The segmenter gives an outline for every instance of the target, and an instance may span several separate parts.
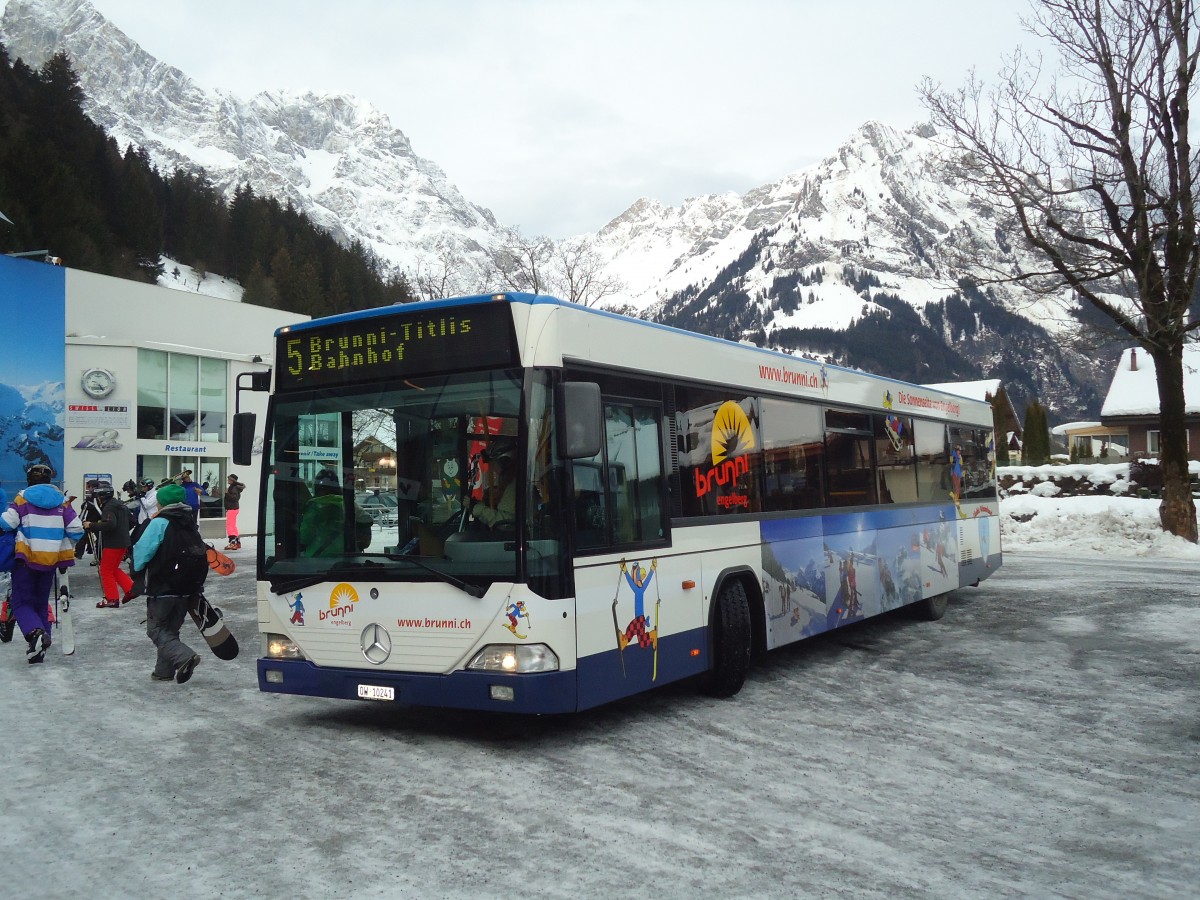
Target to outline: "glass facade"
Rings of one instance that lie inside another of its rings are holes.
[[[226,360],[140,348],[138,352],[137,435],[139,439],[188,441],[228,441],[228,364]]]

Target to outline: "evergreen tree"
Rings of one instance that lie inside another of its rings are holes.
[[[414,298],[407,282],[390,274],[387,266],[357,243],[345,248],[293,207],[257,195],[249,184],[239,186],[230,204],[203,173],[177,169],[165,177],[153,166],[146,151],[130,146],[124,151],[82,112],[84,95],[66,54],[59,53],[37,72],[10,56],[0,43],[0,208],[15,224],[0,223],[0,251],[46,250],[74,268],[126,278],[155,280],[164,254],[196,269],[230,276],[243,281],[246,301],[313,315],[375,307]]]
[[[1008,465],[1010,461],[1008,442],[1008,412],[1010,404],[1004,387],[1001,383],[995,396],[991,398],[996,451],[996,462],[998,466]]]
[[[1026,410],[1024,426],[1023,462],[1027,465],[1042,465],[1049,461],[1050,453],[1050,441],[1047,417],[1044,409],[1035,398],[1030,403]]]

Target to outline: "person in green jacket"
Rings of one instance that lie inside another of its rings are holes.
[[[316,476],[313,496],[304,507],[299,524],[299,532],[302,554],[307,557],[341,556],[345,553],[345,535],[344,498],[336,473],[328,469],[322,469]],[[369,514],[355,502],[354,507],[354,533],[356,546],[353,552],[361,552],[370,545],[372,520]]]

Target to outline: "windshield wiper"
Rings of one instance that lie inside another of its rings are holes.
[[[419,558],[402,556],[398,553],[385,553],[381,555],[398,563],[411,563],[419,568],[439,577],[445,582],[473,596],[482,596],[485,592],[484,588],[479,587],[479,584],[470,584],[457,577],[439,569],[434,569],[432,565],[421,562]]]
[[[364,556],[377,557],[382,557],[388,560],[412,564],[434,575],[445,582],[460,589],[474,597],[481,598],[485,592],[484,588],[467,583],[453,575],[421,561],[416,557],[398,554],[363,554]],[[383,566],[383,563],[373,562],[369,559],[361,563],[344,564],[334,568],[343,568]]]
[[[327,580],[328,572],[321,572],[277,581],[271,579],[271,590],[278,595],[304,589]]]

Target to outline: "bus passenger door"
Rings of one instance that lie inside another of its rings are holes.
[[[579,626],[579,687],[581,708],[632,694],[700,670],[704,663],[702,648],[692,631],[699,632],[702,600],[699,572],[685,573],[682,561],[671,555],[664,458],[662,405],[650,401],[604,398],[604,445],[594,457],[572,462],[577,609]],[[688,580],[696,582],[695,588],[684,587]]]

